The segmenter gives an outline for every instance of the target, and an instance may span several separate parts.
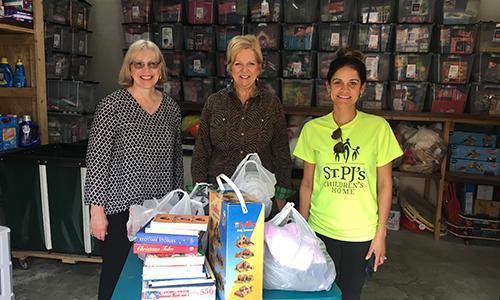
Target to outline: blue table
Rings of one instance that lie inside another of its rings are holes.
[[[138,256],[130,251],[112,297],[112,300],[141,300],[141,278],[143,262]],[[264,290],[263,295],[264,300],[291,300],[295,299],[308,300],[341,300],[341,292],[335,283],[330,291],[314,292],[295,292],[271,290]]]

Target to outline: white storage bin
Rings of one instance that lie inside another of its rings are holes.
[[[13,300],[14,298],[13,290],[12,285],[12,265],[10,257],[10,241],[9,239],[10,229],[6,227],[0,226],[0,300]]]

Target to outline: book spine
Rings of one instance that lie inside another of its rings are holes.
[[[195,254],[199,251],[197,246],[168,245],[158,244],[148,244],[134,243],[133,248],[133,252],[137,254]]]
[[[172,245],[193,246],[198,246],[198,237],[194,236],[173,235],[138,232],[136,235],[136,242],[144,244],[168,244]]]

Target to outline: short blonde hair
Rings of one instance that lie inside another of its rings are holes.
[[[127,52],[124,57],[119,74],[118,78],[118,82],[120,85],[129,87],[133,84],[133,80],[131,76],[130,68],[132,63],[138,52],[144,49],[150,49],[154,51],[157,59],[160,63],[160,76],[157,84],[162,84],[166,81],[167,67],[163,56],[160,50],[156,44],[150,41],[143,40],[142,39],[137,41],[130,45]]]
[[[231,71],[231,67],[234,65],[236,55],[242,50],[247,49],[251,49],[254,53],[258,64],[260,68],[260,72],[262,72],[263,57],[260,45],[255,35],[239,35],[232,38],[228,44],[227,48],[226,59],[227,67],[227,71],[230,75]]]

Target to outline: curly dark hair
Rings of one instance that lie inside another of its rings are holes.
[[[366,67],[363,61],[364,56],[360,51],[354,50],[348,47],[340,47],[335,53],[335,57],[330,64],[327,76],[328,83],[330,83],[333,76],[337,71],[343,67],[348,66],[356,70],[360,78],[361,84],[364,84],[366,81]]]

